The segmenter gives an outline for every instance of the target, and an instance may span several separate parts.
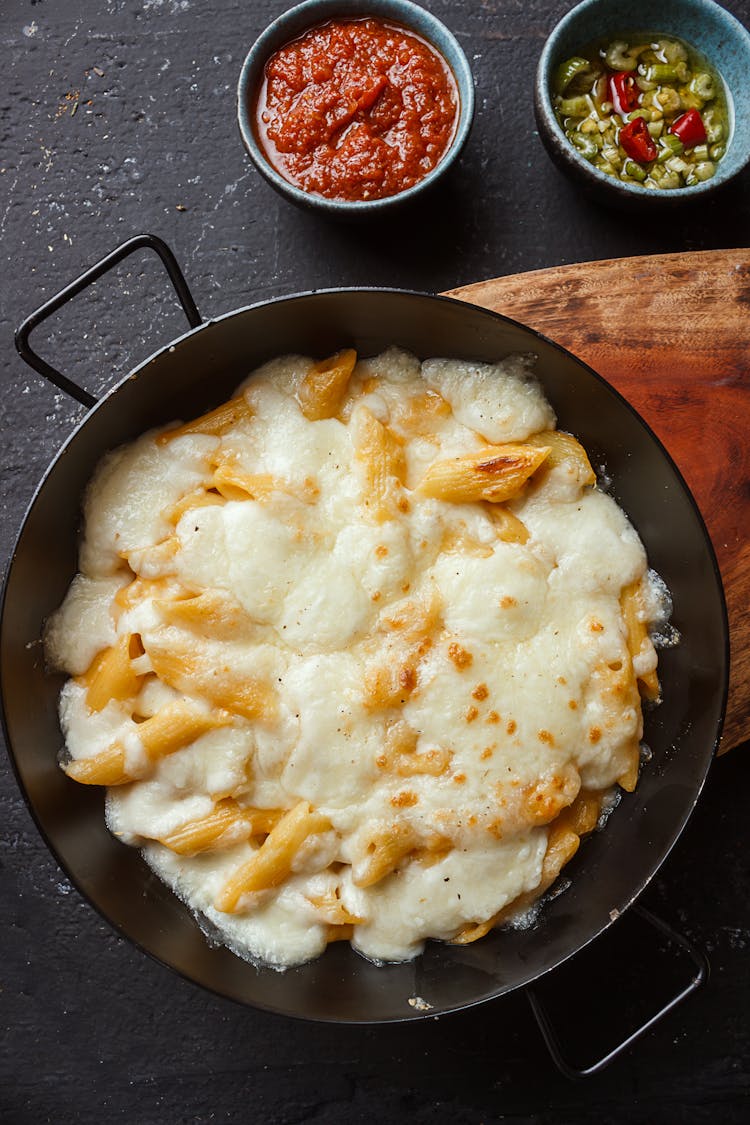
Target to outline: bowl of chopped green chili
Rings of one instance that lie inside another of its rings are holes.
[[[706,197],[744,171],[750,163],[750,34],[729,12],[711,0],[666,0],[655,6],[651,0],[633,0],[625,7],[617,0],[583,0],[557,24],[545,45],[538,66],[535,89],[535,111],[540,137],[555,162],[601,199],[632,208],[671,205]]]

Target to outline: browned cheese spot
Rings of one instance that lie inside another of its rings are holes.
[[[523,794],[525,809],[532,823],[539,825],[547,824],[557,817],[562,809],[570,804],[575,795],[577,787],[573,778],[562,774],[556,774],[545,784],[540,781],[536,785],[524,787]]]
[[[412,395],[408,400],[396,402],[393,406],[396,424],[408,433],[416,435],[431,433],[435,427],[435,422],[451,413],[450,405],[438,394],[431,389],[421,394]]]
[[[364,683],[364,704],[369,709],[403,705],[417,686],[417,657],[403,662],[392,662],[368,667],[365,672]]]
[[[495,710],[491,710],[487,717],[486,722],[490,724],[495,724],[499,723],[500,719],[500,715]]]
[[[473,655],[456,642],[451,642],[448,649],[448,656],[458,671],[462,671],[471,666],[473,659]]]
[[[517,727],[517,723],[512,719],[508,721],[506,726],[506,730],[509,735],[511,735],[516,732]]]
[[[593,745],[599,742],[602,736],[602,733],[600,728],[596,726],[592,726],[588,733],[588,739]]]
[[[472,697],[480,703],[488,698],[489,692],[486,684],[480,682],[472,692]]]
[[[550,746],[555,746],[555,739],[553,734],[547,730],[543,729],[539,731],[537,736],[540,741]]]
[[[511,608],[517,604],[516,599],[509,595],[504,595],[500,600],[499,604],[501,609],[506,609]]]
[[[479,714],[478,710],[475,706],[471,706],[467,711],[465,716],[467,724],[475,721]]]
[[[376,557],[381,558],[387,557],[388,553],[388,547],[383,544],[379,544],[375,549],[375,553]]]
[[[417,794],[411,791],[406,790],[398,793],[391,797],[390,804],[395,808],[405,808],[414,806],[418,800]]]
[[[403,690],[408,692],[412,692],[416,686],[417,678],[416,669],[410,665],[405,665],[399,670],[398,677],[399,683]]]
[[[477,471],[491,475],[499,474],[509,470],[515,469],[523,465],[523,460],[517,456],[501,455],[495,457],[491,457],[484,461],[478,462],[476,466]]]

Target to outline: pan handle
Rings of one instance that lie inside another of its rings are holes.
[[[23,359],[34,369],[52,383],[88,408],[93,407],[99,400],[52,366],[34,351],[28,341],[32,330],[57,311],[69,301],[131,254],[142,249],[150,249],[159,256],[167,272],[191,327],[195,328],[202,324],[202,319],[183,274],[172,251],[162,239],[152,234],[143,233],[126,241],[91,267],[30,315],[20,326],[15,335],[16,348]]]
[[[537,988],[529,987],[525,990],[532,1011],[553,1061],[564,1076],[570,1079],[583,1079],[598,1074],[686,998],[703,985],[708,977],[709,965],[704,953],[683,936],[675,931],[665,922],[641,906],[634,906],[632,911],[687,953],[695,965],[695,972],[687,985],[667,1002],[655,1013],[606,1054],[590,1065],[582,1068],[573,1065],[565,1058],[559,1037],[542,1002]]]

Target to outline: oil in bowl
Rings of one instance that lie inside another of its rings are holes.
[[[534,110],[540,138],[551,158],[565,174],[572,176],[590,199],[626,210],[664,212],[698,204],[719,192],[746,172],[750,163],[750,32],[715,0],[630,0],[626,9],[619,0],[580,0],[551,30],[540,55],[534,85]]]
[[[553,79],[555,115],[566,137],[584,159],[604,174],[645,189],[672,190],[695,186],[712,178],[731,138],[727,93],[722,77],[705,56],[692,45],[680,39],[648,30],[601,38],[589,44],[560,64]]]

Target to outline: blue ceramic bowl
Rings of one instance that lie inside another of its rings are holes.
[[[642,0],[585,0],[574,8],[556,25],[545,46],[538,65],[534,96],[535,112],[540,136],[553,160],[600,200],[633,209],[672,207],[712,195],[746,168],[750,160],[750,34],[731,14],[710,0]],[[730,139],[725,156],[718,162],[714,177],[695,186],[678,189],[650,190],[635,184],[624,183],[594,168],[569,142],[556,118],[552,102],[552,80],[557,67],[587,44],[599,38],[635,31],[651,31],[680,38],[704,54],[725,81],[730,121]]]
[[[340,217],[352,217],[376,215],[412,200],[433,185],[454,163],[468,138],[474,115],[474,86],[472,74],[464,52],[451,32],[431,13],[408,0],[306,0],[278,17],[259,37],[248,54],[242,67],[238,88],[238,119],[242,139],[249,155],[268,183],[288,199],[304,207]],[[441,54],[453,73],[459,97],[459,118],[451,145],[433,170],[416,185],[395,195],[367,201],[342,201],[303,191],[283,177],[270,163],[259,144],[253,124],[253,103],[262,80],[265,63],[276,50],[311,27],[332,19],[365,17],[365,15],[399,24],[427,41]]]

